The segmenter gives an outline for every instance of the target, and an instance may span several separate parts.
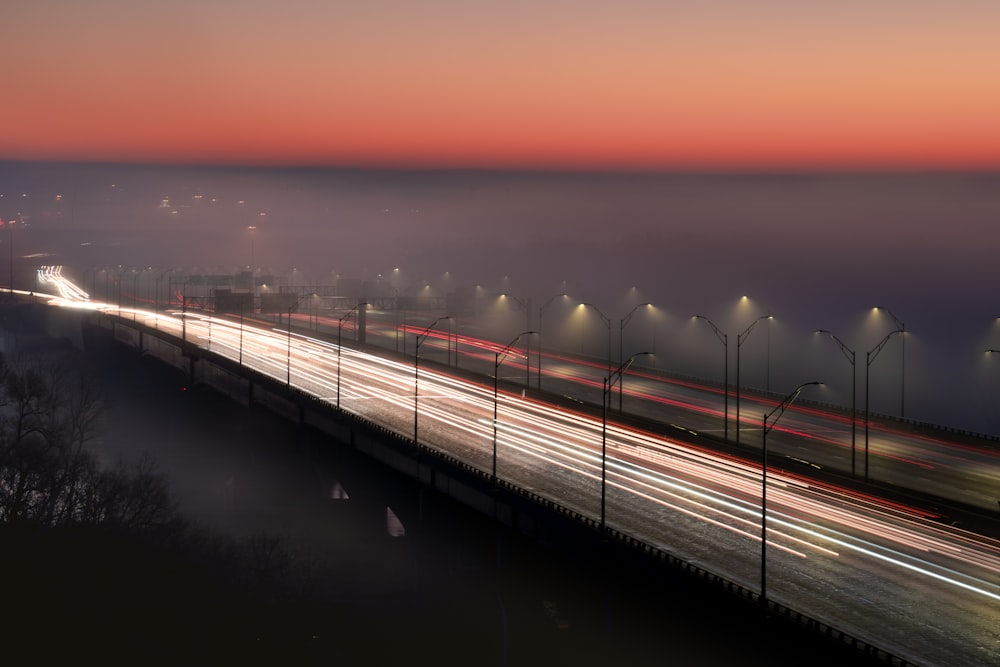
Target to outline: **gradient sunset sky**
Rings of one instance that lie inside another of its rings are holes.
[[[1000,3],[995,0],[813,0],[616,1],[344,0],[5,0],[0,11],[3,34],[3,102],[0,106],[0,159],[23,159],[298,165],[662,168],[1000,168]]]

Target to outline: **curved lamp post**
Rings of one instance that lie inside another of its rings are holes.
[[[340,407],[341,370],[342,325],[347,319],[358,311],[360,307],[369,305],[367,302],[361,301],[352,308],[343,316],[338,319],[337,359],[337,384],[336,405],[339,410]]]
[[[608,353],[607,357],[608,361],[608,374],[610,375],[612,371],[611,362],[611,320],[593,304],[589,303],[582,303],[580,307],[588,307],[592,309],[597,313],[601,320],[605,325],[608,331]]]
[[[454,319],[450,316],[444,316],[436,319],[419,334],[415,338],[414,384],[414,428],[413,441],[414,445],[418,445],[418,403],[419,357],[420,345],[426,338],[431,330],[441,321]]]
[[[901,386],[900,409],[900,419],[905,418],[905,345],[906,335],[905,324],[896,317],[888,308],[882,307],[876,307],[876,310],[885,311],[893,320],[897,328],[901,335]]]
[[[866,392],[865,403],[865,482],[869,480],[869,424],[870,420],[869,383],[870,367],[892,336],[898,334],[903,335],[903,329],[897,329],[888,334],[871,350],[866,353],[866,365],[865,392]]]
[[[852,390],[851,424],[852,432],[852,464],[851,471],[852,477],[856,476],[856,356],[855,351],[849,348],[834,334],[830,331],[825,329],[815,331],[817,333],[826,334],[830,336],[838,346],[845,357],[851,365],[852,371],[852,380],[851,378]]]
[[[652,308],[652,303],[645,302],[637,305],[623,318],[620,321],[619,350],[619,356],[618,358],[619,364],[623,364],[623,340],[624,328],[632,318],[636,310],[641,307]],[[623,413],[623,383],[621,379],[619,382],[619,414]]]
[[[286,386],[290,386],[290,368],[291,352],[292,324],[291,315],[293,310],[297,310],[302,301],[307,298],[312,298],[315,294],[301,295],[297,296],[294,302],[287,309],[288,314],[287,325],[287,363],[286,370],[287,374],[286,381]],[[280,324],[280,310],[278,314]]]
[[[132,296],[131,294],[132,307],[133,321],[136,321],[136,313],[138,308],[137,285],[137,281],[139,272],[137,268],[132,268],[130,271],[132,278]],[[210,336],[209,338],[209,347],[210,345]]]
[[[251,290],[253,287],[253,278],[255,257],[254,256],[254,245],[255,233],[258,228],[254,225],[248,225],[247,228],[250,245],[250,262],[248,267],[250,272],[251,282]]]
[[[499,368],[513,347],[522,337],[537,334],[535,331],[524,331],[516,336],[511,342],[502,349],[495,353],[494,382],[494,399],[492,457],[492,476],[494,485],[496,484],[497,476],[497,441],[498,419],[498,386]],[[527,364],[527,342],[526,344],[526,366]]]
[[[449,336],[447,343],[447,365],[451,366],[452,354],[452,340],[454,340],[454,350],[455,366],[457,369],[459,364],[458,353],[458,343],[457,320],[450,317]]]
[[[568,298],[568,294],[564,293],[560,293],[551,297],[539,308],[538,325],[537,331],[538,333],[538,350],[537,373],[537,389],[541,392],[542,364],[542,345],[541,340],[542,320],[544,313],[554,300],[561,297]]]
[[[740,349],[749,335],[759,322],[766,319],[771,319],[772,315],[764,315],[753,321],[742,333],[738,334],[737,340],[736,363],[736,383],[735,387],[736,393],[736,423],[735,427],[736,433],[736,444],[740,445],[740,398],[741,394],[740,371]]]
[[[728,443],[728,400],[729,396],[728,381],[728,335],[720,330],[709,318],[701,315],[694,315],[695,319],[700,319],[706,321],[722,344],[724,349],[724,441]]]
[[[766,591],[766,505],[767,479],[767,436],[785,411],[798,396],[804,387],[824,384],[818,380],[801,384],[789,394],[773,409],[763,416],[762,443],[762,488],[761,511],[761,586],[760,601],[765,607],[767,602]]]
[[[530,303],[530,299],[515,296],[504,292],[499,298],[513,300],[525,313],[525,329],[530,329],[530,318],[531,312]],[[527,340],[525,344],[526,348],[525,354],[526,360],[526,366],[525,370],[526,376],[526,381],[525,385],[527,388],[530,381],[530,344]],[[456,359],[457,357],[457,341],[456,343]]]
[[[180,296],[181,304],[181,319],[182,343],[186,343],[186,317],[187,305],[186,290],[188,282],[187,278],[180,280],[175,280],[168,277],[168,295],[167,304],[168,308],[172,304],[173,294],[173,285],[181,285],[182,288]],[[105,292],[107,295],[108,288],[107,283],[105,286]],[[106,271],[106,278],[109,276]],[[104,297],[107,301],[107,296]]]
[[[161,271],[155,280],[155,295],[154,299],[155,309],[155,317],[154,322],[157,330],[159,329],[158,322],[159,324],[160,301],[159,294],[160,296],[160,288],[159,286],[161,281],[164,277],[169,275],[170,271],[166,270],[165,271]],[[169,288],[169,282],[168,284],[168,290]]]
[[[242,368],[243,362],[243,346],[244,324],[244,305],[241,299],[240,303],[239,320],[239,355],[238,353],[239,364]]]
[[[601,476],[600,529],[604,530],[606,523],[606,473],[607,467],[606,463],[607,457],[607,415],[610,398],[610,393],[616,378],[620,381],[622,375],[638,356],[652,355],[652,352],[640,352],[630,356],[626,361],[608,375],[603,381],[602,416]]]
[[[9,258],[9,280],[8,285],[11,298],[13,298],[14,286],[14,263],[13,240],[13,226],[15,221],[11,220],[7,221],[8,236]]]
[[[286,380],[286,386],[290,386],[290,368],[291,346],[291,339],[292,335],[291,330],[291,312],[296,304],[288,307],[287,333],[287,352],[286,373],[287,371]]]

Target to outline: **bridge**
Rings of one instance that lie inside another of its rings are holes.
[[[719,394],[731,389],[662,374],[536,348],[537,382],[532,381],[528,333],[507,345],[456,334],[445,314],[414,325],[397,325],[390,315],[358,302],[329,318],[289,310],[269,320],[257,313],[222,314],[188,307],[149,310],[94,303],[65,294],[43,301],[63,313],[55,321],[74,317],[242,402],[264,406],[327,433],[412,478],[540,541],[603,544],[619,561],[655,574],[666,570],[691,573],[776,617],[814,628],[889,664],[995,664],[1000,653],[1000,547],[985,501],[1000,475],[992,445],[875,419],[864,458],[867,475],[857,475],[858,443],[846,437],[844,412],[800,399],[744,392],[739,446],[730,439],[729,409],[718,410]],[[914,467],[924,470],[948,469],[917,496],[907,484],[892,484]],[[610,398],[617,387],[628,410],[618,413]],[[412,355],[396,347],[399,334],[410,340]],[[764,444],[771,455],[766,476],[761,475]],[[954,481],[977,476],[984,486]]]

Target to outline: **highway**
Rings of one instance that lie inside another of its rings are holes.
[[[460,362],[465,370],[487,365],[480,382],[446,370],[447,331],[426,335],[421,348],[421,364],[336,344],[281,327],[266,328],[198,312],[128,310],[89,302],[55,274],[46,283],[57,295],[50,305],[93,309],[158,328],[330,402],[346,410],[447,453],[485,471],[492,470],[495,437],[497,476],[597,520],[601,512],[602,437],[606,442],[606,524],[756,591],[761,585],[761,513],[762,481],[760,465],[685,444],[680,440],[602,420],[590,411],[554,407],[511,388],[525,377],[525,358],[515,350],[504,363],[496,396],[492,375],[498,346],[480,350],[479,363],[466,356]],[[767,477],[767,596],[919,665],[1000,665],[1000,542],[939,522],[931,514],[772,470]],[[807,406],[793,405],[768,437],[769,450],[798,453],[823,465],[850,465],[849,425],[845,447],[843,422],[831,426],[829,413]],[[694,430],[719,428],[722,402],[700,388],[683,388],[655,377],[628,373],[624,400],[630,412],[640,402],[676,408],[668,419]],[[962,479],[981,452],[942,451],[931,441],[918,442],[884,427],[877,431],[872,468],[891,458],[915,467],[954,468],[954,479]],[[600,404],[605,366],[582,372],[580,365],[547,358],[546,389],[557,391],[574,376],[573,391],[583,400]],[[751,424],[778,402],[746,397],[746,445],[759,447],[760,431]]]

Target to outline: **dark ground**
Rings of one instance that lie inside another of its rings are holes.
[[[207,390],[185,386],[182,376],[131,351],[117,348],[88,352],[103,366],[111,404],[100,454],[108,460],[150,452],[169,476],[184,511],[217,534],[239,540],[265,532],[281,537],[292,566],[284,586],[229,586],[216,563],[195,563],[138,545],[98,545],[63,535],[20,548],[8,540],[6,563],[20,569],[4,605],[17,619],[7,626],[8,645],[43,658],[94,656],[112,662],[195,662],[373,665],[795,665],[865,664],[863,657],[816,637],[764,621],[757,610],[697,582],[668,577],[654,585],[593,554],[565,554],[541,548],[430,491],[420,492],[411,482],[316,434],[299,429],[261,409],[248,410]],[[406,536],[392,538],[386,530],[385,507],[391,501],[404,520]],[[349,501],[330,498],[335,480],[348,489]]]

